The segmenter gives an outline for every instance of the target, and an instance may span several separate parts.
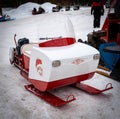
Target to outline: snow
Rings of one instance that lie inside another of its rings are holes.
[[[57,5],[47,2],[42,4],[41,3],[41,7],[45,9],[46,13],[48,13],[52,12],[52,8],[56,6]]]

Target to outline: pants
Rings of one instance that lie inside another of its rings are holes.
[[[93,24],[94,28],[98,27],[99,29],[100,25],[100,17],[102,16],[94,16],[94,23]]]

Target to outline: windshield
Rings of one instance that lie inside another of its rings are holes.
[[[41,23],[39,23],[37,32],[39,40],[47,40],[57,38],[71,37],[73,38],[75,37],[74,32],[73,26],[70,20],[67,16],[60,14],[46,14],[48,15],[44,15],[42,21],[39,22]]]

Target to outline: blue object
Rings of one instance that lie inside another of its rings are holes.
[[[101,58],[101,59],[104,63],[108,69],[112,71],[113,69],[113,68],[120,57],[120,54],[110,53],[103,51],[104,48],[108,46],[115,46],[118,44],[115,42],[112,42],[108,43],[104,43],[100,45],[99,50]]]
[[[15,20],[10,18],[11,17],[6,17],[6,15],[2,15],[4,16],[0,17],[0,22],[8,21]]]
[[[0,22],[5,21],[5,16],[3,16],[0,18]]]

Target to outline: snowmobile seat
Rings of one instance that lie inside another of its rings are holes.
[[[28,44],[24,44],[21,48],[21,54],[23,54],[28,57],[30,57],[30,53],[32,48],[36,46],[37,47],[38,47],[38,43],[30,43]]]

